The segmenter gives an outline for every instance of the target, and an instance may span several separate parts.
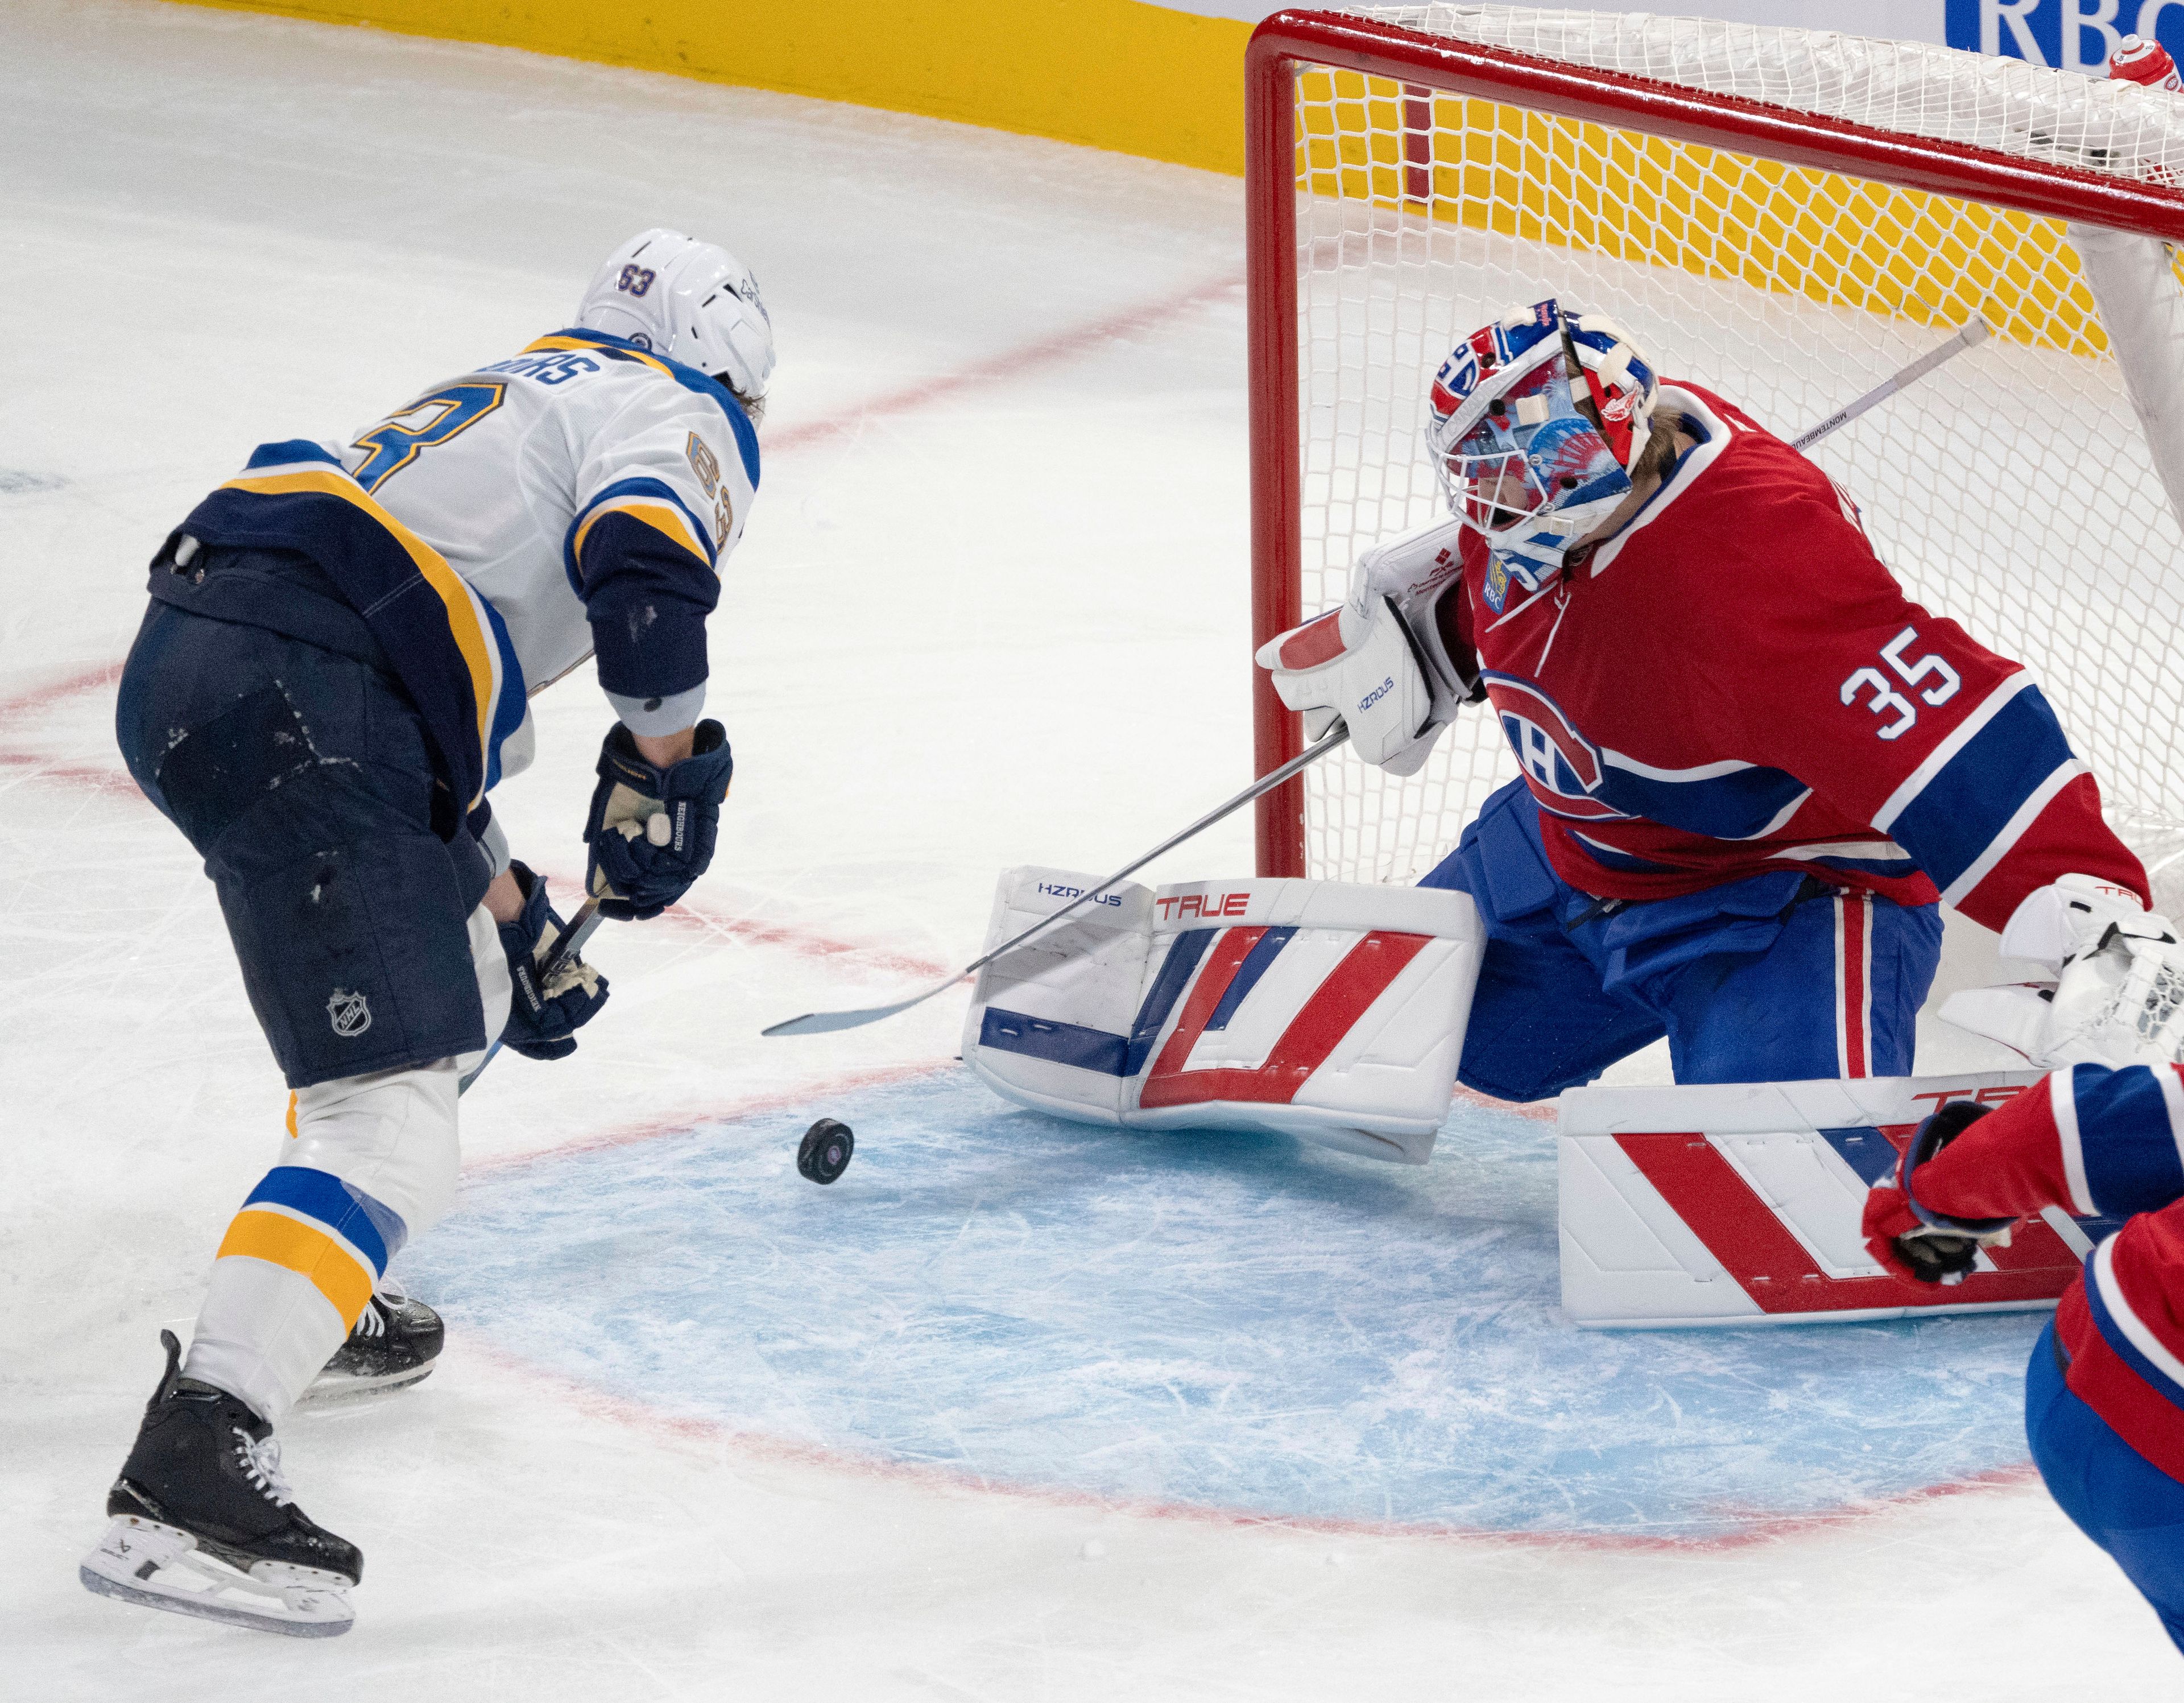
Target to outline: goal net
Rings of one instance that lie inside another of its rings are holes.
[[[1619,321],[1668,377],[1713,388],[1784,438],[1797,438],[1982,315],[1992,334],[1808,452],[1858,503],[1877,550],[1914,599],[2035,671],[2129,839],[2164,857],[2184,803],[2176,736],[2184,688],[2176,644],[2184,611],[2184,544],[2064,225],[2068,219],[2177,237],[2184,225],[2184,98],[1930,46],[1642,14],[1440,5],[1277,17],[1254,38],[1250,78],[1255,596],[1258,639],[1340,601],[1353,558],[1371,544],[1435,518],[1440,498],[1424,444],[1429,378],[1455,340],[1513,305],[1552,296]],[[1262,803],[1259,871],[1380,883],[1413,880],[1450,848],[1484,796],[1517,772],[1490,714],[1466,711],[1420,775],[1396,781],[1340,753]],[[1297,727],[1261,680],[1256,710],[1260,773],[1300,749]]]

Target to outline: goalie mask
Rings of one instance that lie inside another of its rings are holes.
[[[578,327],[616,335],[719,380],[735,394],[755,419],[760,417],[775,361],[773,332],[756,282],[746,267],[724,249],[667,229],[655,228],[632,239],[607,257],[588,285],[576,316]]]
[[[1558,576],[1571,547],[1602,522],[1633,489],[1631,476],[1647,441],[1658,380],[1652,365],[1624,333],[1605,317],[1565,310],[1553,299],[1513,310],[1459,343],[1437,373],[1431,389],[1432,422],[1426,435],[1451,512],[1482,537],[1503,571],[1528,590],[1537,591]],[[1579,410],[1580,400],[1591,403],[1599,423]]]

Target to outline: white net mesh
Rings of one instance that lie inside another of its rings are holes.
[[[1305,612],[1338,602],[1358,550],[1435,517],[1438,494],[1423,448],[1427,383],[1452,343],[1510,306],[1552,295],[1619,321],[1669,376],[1716,389],[1787,438],[1818,423],[1983,314],[1995,334],[1809,452],[1858,500],[1878,550],[1915,599],[2034,669],[2126,824],[2184,820],[2184,777],[2171,751],[2183,691],[2169,657],[2184,608],[2184,545],[2059,222],[1309,66],[1299,78],[1297,155]],[[1938,47],[1696,20],[1436,5],[1362,14],[1409,27],[2156,183],[2184,181],[2184,100]],[[1420,775],[1400,783],[1343,757],[1307,772],[1307,868],[1317,876],[1384,882],[1414,879],[1452,846],[1468,814],[1515,768],[1489,717],[1467,712]]]

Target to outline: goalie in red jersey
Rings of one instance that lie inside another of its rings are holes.
[[[1491,796],[1425,885],[1469,891],[1490,935],[1462,1053],[1461,1080],[1479,1092],[1518,1102],[1551,1097],[1665,1035],[1679,1082],[1718,1082],[1908,1074],[1916,1019],[1939,959],[1941,900],[1997,930],[2032,896],[2074,875],[2144,912],[2146,875],[2103,821],[2098,787],[2030,673],[1908,600],[1866,539],[1857,509],[1822,471],[1718,394],[1658,378],[1652,360],[1613,322],[1546,301],[1514,310],[1461,342],[1435,377],[1429,439],[1453,517],[1366,552],[1342,606],[1268,643],[1258,657],[1314,738],[1342,719],[1361,757],[1398,774],[1414,773],[1463,703],[1483,701],[1513,747],[1522,776]],[[2176,932],[2148,917],[2150,941]]]

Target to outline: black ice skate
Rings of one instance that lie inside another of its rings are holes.
[[[369,1300],[347,1339],[300,1398],[308,1400],[397,1388],[419,1381],[430,1374],[444,1342],[443,1321],[432,1308],[408,1296],[398,1281],[386,1278]]]
[[[168,1364],[130,1455],[107,1499],[112,1523],[101,1544],[79,1566],[81,1583],[95,1593],[166,1611],[302,1637],[331,1637],[349,1630],[354,1615],[344,1592],[360,1579],[362,1556],[355,1546],[320,1528],[298,1510],[281,1475],[270,1427],[244,1403],[219,1389],[179,1376],[180,1346],[172,1332],[161,1332]]]

